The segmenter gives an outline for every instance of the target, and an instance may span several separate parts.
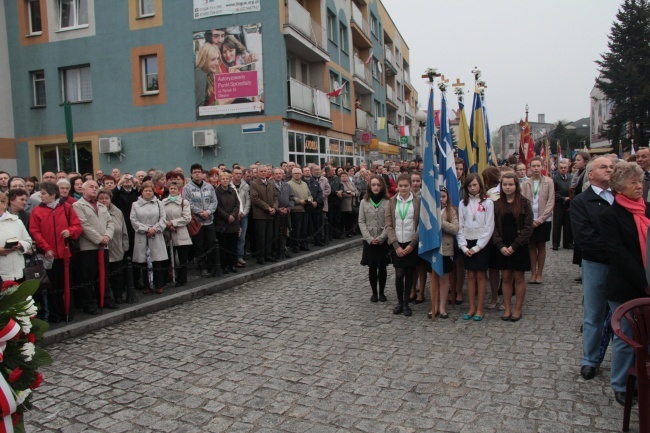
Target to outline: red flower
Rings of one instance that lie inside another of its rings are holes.
[[[8,379],[10,383],[17,382],[15,381],[19,380],[23,373],[23,370],[18,367],[11,372]]]
[[[34,390],[38,388],[42,383],[44,379],[42,373],[40,372],[36,372],[36,377],[32,384],[30,385],[30,389]]]
[[[34,333],[29,333],[27,336],[28,341],[33,344],[36,342],[36,337]]]
[[[16,282],[11,280],[6,280],[8,281],[4,281],[2,285],[0,290],[2,291],[6,291],[7,289],[11,287],[17,286],[20,285]]]
[[[12,419],[12,423],[14,426],[17,425],[20,420],[21,416],[18,412],[14,412],[11,417]]]

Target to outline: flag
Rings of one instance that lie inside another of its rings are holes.
[[[382,130],[386,128],[386,118],[384,117],[377,117],[377,128],[378,130]]]
[[[470,134],[472,143],[472,147],[477,156],[477,173],[482,173],[484,169],[488,167],[487,152],[487,147],[485,135],[484,117],[481,97],[477,89],[475,90],[473,103],[472,114],[470,122]]]
[[[635,148],[633,142],[631,145],[631,150],[630,155],[636,155],[636,153]]]
[[[449,121],[449,112],[445,92],[442,93],[441,118],[439,158],[440,175],[441,183],[447,188],[448,194],[448,202],[458,208],[460,200],[460,196],[458,188],[458,180],[456,174],[453,147]]]
[[[520,120],[519,124],[521,129],[520,142],[519,161],[523,163],[528,167],[530,161],[534,156],[535,152],[534,148],[534,144],[530,127],[528,120],[528,112],[526,112],[526,117],[524,122]]]
[[[486,142],[487,156],[488,164],[493,166],[498,167],[498,164],[496,154],[492,146],[487,111],[485,104],[485,96],[483,95],[480,97],[482,98],[484,119],[485,134]]]
[[[426,140],[424,150],[424,164],[421,194],[420,219],[418,228],[419,234],[419,245],[418,252],[419,256],[430,263],[433,269],[439,276],[443,275],[441,248],[442,240],[441,226],[439,222],[440,216],[440,195],[438,183],[438,166],[435,159],[435,127],[434,122],[433,87],[430,91],[427,114],[426,131]]]
[[[557,164],[559,165],[563,158],[561,144],[559,139],[557,142]]]
[[[344,84],[339,85],[335,84],[335,89],[331,92],[326,94],[326,96],[331,97],[336,97],[340,96],[346,84],[346,82],[342,83]]]
[[[364,63],[365,64],[369,64],[371,61],[373,57],[373,51],[372,48],[369,52],[368,57]]]
[[[471,147],[471,140],[464,110],[464,106],[463,102],[459,100],[459,110],[458,114],[459,118],[458,151],[458,156],[464,160],[467,172],[476,172],[475,155]]]

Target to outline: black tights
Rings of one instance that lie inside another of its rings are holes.
[[[382,296],[386,285],[387,277],[387,270],[386,266],[374,266],[370,265],[369,268],[369,279],[373,294],[377,296],[377,284],[379,281],[379,292]]]
[[[399,304],[408,305],[409,298],[413,280],[414,267],[395,267],[395,285]]]

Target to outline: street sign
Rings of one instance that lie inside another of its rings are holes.
[[[254,123],[250,124],[242,124],[241,127],[241,132],[242,134],[263,133],[265,132],[265,123]]]

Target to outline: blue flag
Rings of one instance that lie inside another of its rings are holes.
[[[481,95],[483,107],[484,121],[487,155],[488,165],[498,166],[497,162],[496,153],[492,147],[491,138],[488,120],[487,108],[485,104],[485,95]]]
[[[458,187],[458,180],[456,175],[454,154],[453,149],[452,139],[449,122],[448,107],[445,93],[442,91],[442,99],[440,115],[440,137],[439,162],[441,183],[445,186],[448,192],[448,203],[453,204],[457,209],[459,205],[460,197]]]
[[[435,155],[435,129],[433,92],[431,88],[429,98],[426,128],[426,141],[424,151],[421,196],[420,218],[418,231],[419,235],[419,256],[431,263],[433,269],[439,276],[443,276],[442,256],[440,250],[442,239],[441,227],[439,223],[440,215],[440,193],[438,184],[439,178],[439,173]]]

